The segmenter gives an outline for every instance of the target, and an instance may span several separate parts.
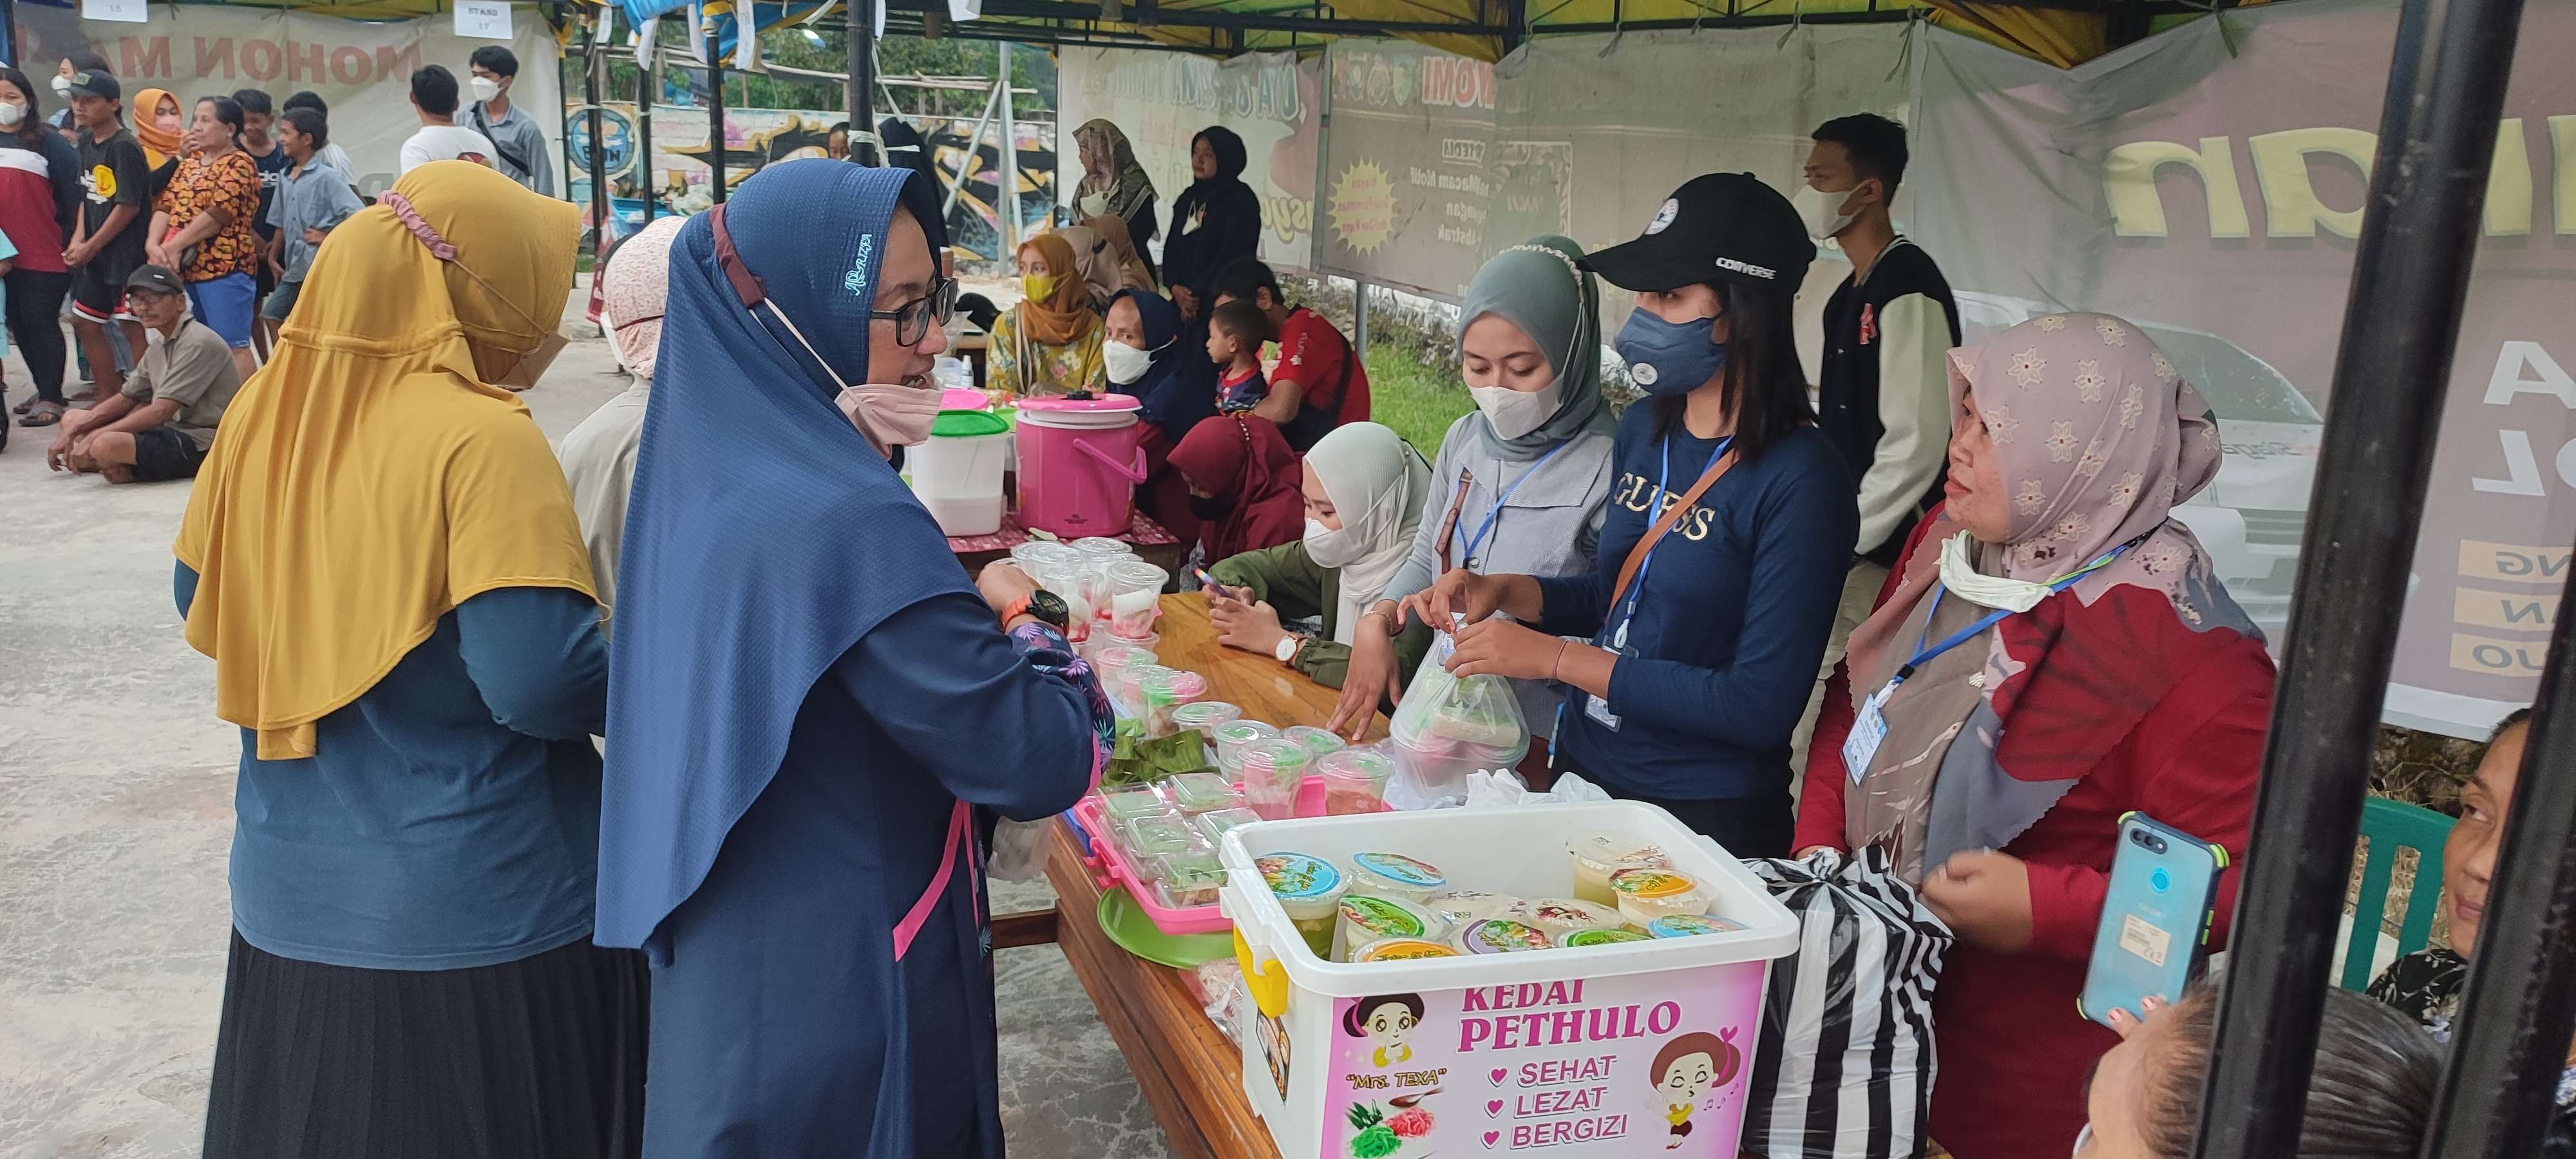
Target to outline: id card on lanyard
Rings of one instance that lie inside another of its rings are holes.
[[[1848,776],[1855,786],[1865,778],[1870,762],[1889,732],[1884,717],[1885,705],[1902,683],[1932,659],[1977,636],[2013,613],[2011,609],[1994,609],[1941,641],[1925,643],[1946,588],[1936,580],[1930,605],[1914,652],[1883,687],[1871,694],[1858,709],[1842,750]],[[2048,582],[2049,594],[2053,596],[2113,561],[2135,542],[2118,545],[2083,567]]]
[[[1612,610],[1612,623],[1607,646],[1623,659],[1637,655],[1629,640],[1629,632],[1654,556],[1664,544],[1657,542],[1641,562],[1620,606]],[[1669,494],[1670,438],[1668,434],[1662,445],[1658,480],[1646,519],[1649,529],[1662,513],[1664,495]],[[1594,695],[1587,698],[1585,714],[1599,724],[1615,732],[1621,728],[1621,718],[1610,711],[1604,696]],[[1731,445],[1732,435],[1719,438],[1702,473],[1712,470]]]
[[[1467,532],[1462,521],[1451,523],[1451,539],[1459,544],[1458,565],[1482,573],[1477,553],[1492,533],[1501,512],[1518,489],[1574,440],[1569,438],[1547,452],[1498,493],[1496,498],[1471,536]]]

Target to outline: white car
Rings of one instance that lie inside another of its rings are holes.
[[[2153,339],[2183,377],[2201,392],[2217,414],[2224,458],[2215,482],[2174,511],[2208,549],[2217,573],[2246,614],[2264,631],[2277,655],[2288,618],[2306,512],[2318,465],[2324,418],[2288,378],[2270,364],[2216,335],[2130,318]],[[1963,328],[1971,341],[2056,309],[2036,301],[1963,291],[1956,295]]]

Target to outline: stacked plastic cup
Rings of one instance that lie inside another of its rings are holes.
[[[1171,576],[1161,568],[1133,558],[1110,563],[1105,569],[1108,605],[1112,634],[1124,639],[1137,640],[1156,635],[1159,599]]]
[[[1284,739],[1256,740],[1242,748],[1239,759],[1247,806],[1267,821],[1295,818],[1297,797],[1312,759],[1305,747]]]

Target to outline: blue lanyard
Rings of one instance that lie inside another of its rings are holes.
[[[2010,609],[1995,609],[1935,644],[1924,644],[1946,588],[1936,579],[1932,601],[1913,656],[1900,667],[1890,683],[1891,687],[1906,680],[1923,664],[1989,629],[2013,613]],[[2107,565],[2135,544],[2135,540],[2116,546],[2085,566],[2049,582],[2050,595],[2061,592],[2081,579]]]
[[[1462,527],[1452,527],[1453,536],[1463,542],[1459,560],[1460,566],[1470,566],[1477,550],[1492,531],[1500,513],[1517,489],[1574,440],[1568,439],[1549,451],[1500,492],[1472,537],[1467,537]]]
[[[1668,491],[1670,438],[1668,434],[1662,445],[1658,480],[1647,518],[1647,530],[1651,529],[1662,510],[1662,497]],[[1632,619],[1654,557],[1662,545],[1659,541],[1640,562],[1639,569],[1630,586],[1622,620]],[[1732,439],[1731,435],[1719,438],[1702,473],[1712,468],[1731,446]]]

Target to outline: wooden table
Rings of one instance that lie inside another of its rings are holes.
[[[1250,1109],[1242,1093],[1239,1049],[1208,1020],[1189,979],[1181,972],[1137,959],[1111,941],[1097,923],[1096,908],[1103,891],[1082,861],[1078,840],[1059,822],[1051,846],[1046,872],[1058,895],[1057,941],[1126,1059],[1174,1154],[1185,1159],[1278,1159],[1266,1128]],[[1247,717],[1281,725],[1326,723],[1339,694],[1267,658],[1221,647],[1207,619],[1205,598],[1196,592],[1162,597],[1161,641],[1156,650],[1164,664],[1204,674],[1211,683],[1210,698],[1240,704]],[[1373,719],[1368,739],[1384,736],[1384,718]]]

